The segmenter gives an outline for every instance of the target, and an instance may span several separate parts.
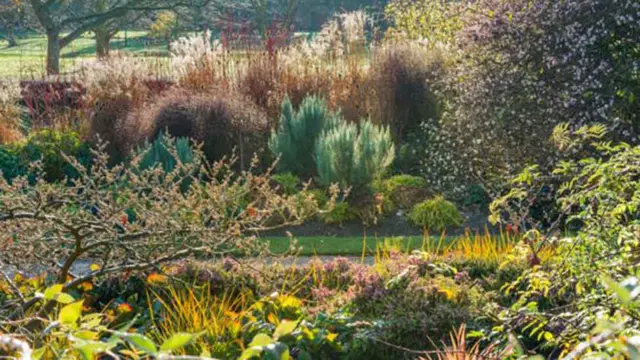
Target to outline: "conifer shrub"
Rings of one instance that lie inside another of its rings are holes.
[[[319,183],[325,187],[333,183],[338,183],[344,186],[352,186],[355,190],[368,187],[374,180],[379,179],[383,176],[393,161],[395,153],[395,147],[388,128],[375,125],[368,120],[364,120],[358,125],[351,123],[341,122],[338,126],[324,132],[317,141],[315,149],[315,159],[317,167]]]
[[[281,108],[280,124],[277,131],[273,131],[269,143],[269,148],[274,155],[279,158],[278,163],[278,170],[285,172],[291,172],[303,178],[310,178],[316,173],[313,156],[316,141],[322,132],[332,128],[340,121],[337,113],[330,112],[325,102],[317,97],[311,96],[305,98],[296,112],[288,96],[282,103]]]

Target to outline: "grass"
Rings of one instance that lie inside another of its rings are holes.
[[[19,37],[18,46],[10,48],[6,41],[0,41],[0,78],[26,79],[31,78],[42,78],[44,74],[46,53],[46,35],[36,33],[29,33]],[[161,57],[168,56],[166,44],[154,42],[148,38],[145,31],[128,31],[127,36],[127,44],[125,48],[125,35],[123,31],[116,35],[111,42],[111,50],[125,51],[128,53],[143,57]],[[61,67],[62,72],[73,72],[82,60],[94,58],[96,53],[95,39],[91,33],[87,33],[74,41],[62,50]]]
[[[471,260],[491,261],[497,263],[503,262],[505,254],[512,252],[519,241],[519,235],[509,234],[502,232],[493,235],[487,231],[483,233],[473,233],[467,232],[463,235],[453,236],[430,236],[426,242],[422,236],[394,237],[390,238],[380,237],[303,237],[297,238],[297,246],[301,248],[300,256],[323,256],[331,255],[354,256],[379,256],[391,250],[395,250],[405,253],[409,253],[414,250],[419,250],[451,257],[458,257]],[[285,237],[269,237],[262,240],[269,242],[270,250],[274,253],[286,253],[290,247],[290,239]],[[544,248],[539,251],[538,255],[545,259],[554,249]]]
[[[335,255],[348,256],[362,256],[364,246],[367,255],[372,256],[376,254],[376,250],[382,246],[392,246],[403,251],[420,250],[423,246],[423,240],[421,236],[398,237],[390,239],[388,238],[381,238],[363,237],[360,236],[356,237],[297,237],[297,246],[302,248],[300,256],[331,256]],[[284,253],[288,251],[290,246],[290,239],[286,237],[270,237],[263,240],[270,242],[270,250],[274,253]],[[443,245],[450,244],[454,237],[446,237],[443,241]],[[438,238],[432,237],[433,241],[436,242]]]

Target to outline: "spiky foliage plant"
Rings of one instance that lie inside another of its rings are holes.
[[[313,176],[315,169],[313,155],[316,140],[322,132],[334,127],[339,118],[338,114],[330,111],[323,100],[315,96],[305,97],[296,113],[288,96],[282,101],[280,122],[278,130],[272,133],[269,143],[269,148],[279,159],[278,166],[279,170],[296,174],[303,178]]]
[[[140,166],[141,169],[148,169],[157,166],[161,166],[165,171],[169,172],[173,170],[177,163],[177,159],[181,162],[188,163],[194,161],[194,153],[189,139],[184,137],[176,138],[175,141],[176,158],[168,151],[168,144],[169,138],[160,132],[156,140],[149,144],[148,143],[143,147],[138,150],[138,154],[142,155]]]
[[[359,127],[351,123],[341,123],[336,127],[324,132],[317,141],[315,151],[315,157],[320,185],[328,186],[333,183],[338,183],[344,186],[349,186],[358,189],[369,186],[373,181],[382,177],[393,161],[395,153],[395,148],[388,128],[377,126],[366,119],[360,123]]]

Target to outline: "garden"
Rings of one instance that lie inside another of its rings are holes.
[[[496,0],[448,1],[433,0],[343,1],[341,5],[307,4],[302,0],[220,2],[203,0],[182,3],[159,0],[0,1],[0,99],[0,357],[12,359],[281,359],[640,359],[640,3],[634,0]],[[28,69],[20,69],[25,51]]]

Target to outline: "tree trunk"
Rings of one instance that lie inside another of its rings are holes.
[[[109,32],[105,29],[95,29],[96,50],[96,54],[98,58],[102,58],[109,55],[110,47],[110,39]]]
[[[8,41],[8,48],[18,47],[18,43],[15,37],[16,36],[9,35],[6,40]]]
[[[59,37],[59,32],[55,31],[50,31],[52,32],[47,32],[47,48],[46,69],[48,75],[58,75],[60,72],[60,57],[61,49]]]

